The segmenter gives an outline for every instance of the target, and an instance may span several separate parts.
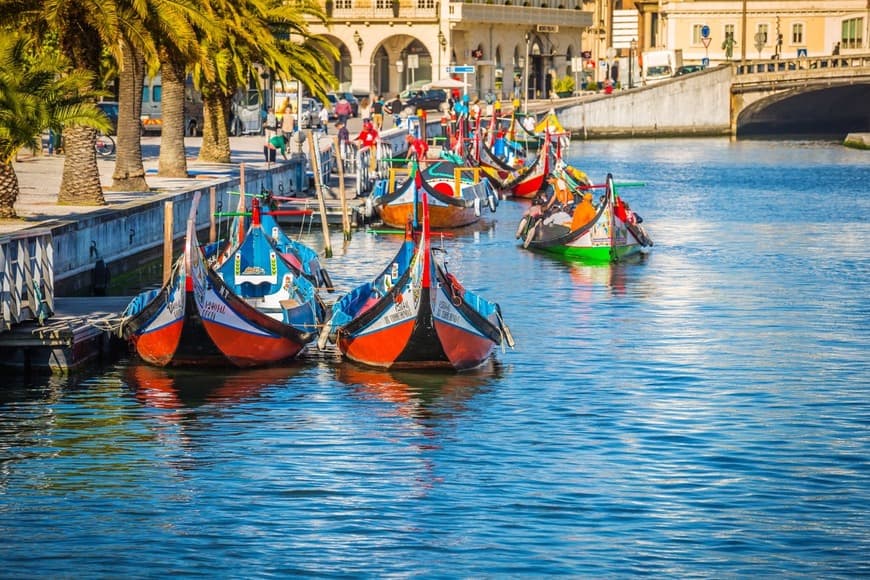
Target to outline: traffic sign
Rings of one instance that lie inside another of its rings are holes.
[[[705,58],[707,57],[701,59],[701,63],[704,68],[710,67],[709,66],[709,58]]]
[[[704,38],[709,38],[710,36],[710,27],[704,24],[701,28],[701,37]]]
[[[803,58],[807,57],[808,53],[806,48],[798,48],[797,50],[797,54],[798,58]]]
[[[458,65],[454,66],[450,66],[448,72],[451,74],[473,74],[475,71],[475,66],[471,65]]]

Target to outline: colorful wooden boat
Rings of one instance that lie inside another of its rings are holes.
[[[529,249],[551,253],[588,262],[614,262],[624,260],[634,255],[647,253],[654,244],[641,225],[629,216],[630,210],[626,212],[624,202],[618,197],[612,176],[608,174],[605,186],[605,193],[592,218],[579,226],[565,225],[557,219],[559,211],[566,209],[556,207],[553,211],[531,212],[522,218],[516,235],[523,240],[523,246]],[[574,186],[579,195],[597,186]],[[568,175],[560,176],[570,183]],[[570,215],[572,208],[568,208],[566,215]]]
[[[404,228],[410,218],[420,210],[420,195],[426,196],[431,218],[430,227],[434,229],[456,228],[474,224],[480,220],[483,207],[495,211],[498,201],[498,195],[487,178],[482,175],[479,168],[464,167],[447,160],[432,162],[419,176],[420,185],[410,178],[398,183],[398,170],[393,168],[389,179],[379,181],[370,199],[372,207],[384,224],[396,228]]]
[[[381,368],[440,368],[463,370],[479,366],[490,356],[494,348],[504,342],[513,348],[513,340],[502,318],[499,306],[464,288],[446,268],[443,251],[437,252],[431,247],[427,197],[420,191],[422,198],[421,209],[422,225],[417,225],[417,218],[407,225],[405,238],[392,262],[375,279],[352,290],[333,305],[331,315],[320,336],[318,346],[324,349],[328,341],[335,343],[342,355],[353,361]],[[420,190],[420,180],[414,178],[415,189]]]
[[[184,251],[168,280],[161,289],[142,293],[134,298],[125,311],[121,329],[122,336],[127,338],[144,361],[160,366],[193,366],[230,365],[245,367],[269,364],[295,356],[317,335],[313,329],[298,328],[289,323],[290,316],[281,321],[258,309],[239,296],[207,265],[196,236],[196,215],[201,196],[198,191],[194,196],[188,221]]]

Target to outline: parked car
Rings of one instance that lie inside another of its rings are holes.
[[[118,111],[118,103],[114,101],[103,101],[98,103],[97,102],[97,107],[108,117],[112,125],[112,129],[110,135],[117,135]]]
[[[447,96],[444,90],[440,89],[432,89],[428,90],[419,90],[405,91],[398,96],[402,102],[404,107],[411,107],[416,111],[417,109],[430,110],[435,110],[439,109],[442,103],[446,102]]]
[[[705,69],[704,65],[696,64],[690,65],[679,66],[674,76],[680,76],[691,73],[698,72]]]
[[[319,115],[320,111],[323,106],[318,100],[308,97],[302,98],[302,112],[300,116],[300,129],[318,128],[322,128],[322,122]]]
[[[353,117],[359,117],[359,102],[353,94],[349,92],[331,92],[326,95],[330,105],[330,118],[335,119],[334,109],[335,105],[342,96],[350,103]]]

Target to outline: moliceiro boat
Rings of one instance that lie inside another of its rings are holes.
[[[396,170],[392,169],[389,179],[378,182],[370,199],[374,210],[386,225],[396,228],[404,228],[410,218],[420,210],[421,199],[425,198],[429,208],[428,213],[430,220],[429,227],[433,229],[444,229],[462,227],[479,222],[484,208],[494,212],[498,203],[498,196],[487,178],[482,176],[479,168],[461,166],[449,161],[444,160],[432,162],[422,173],[414,169],[415,178],[410,177],[399,183]]]
[[[257,296],[242,297],[208,265],[198,242],[195,227],[200,194],[195,193],[188,219],[184,252],[177,262],[168,281],[159,289],[142,293],[134,298],[125,311],[120,334],[128,340],[142,359],[157,366],[226,366],[249,367],[270,364],[295,356],[316,337],[317,309],[313,288],[304,278],[281,266],[277,251],[268,252],[267,264],[256,267],[270,280],[250,280],[253,286],[270,283],[273,271],[281,287],[280,291],[267,299],[268,290],[261,286]],[[278,302],[279,308],[270,308],[261,303]],[[225,264],[232,265],[237,263],[233,253]],[[236,249],[242,253],[249,252],[242,245]],[[233,286],[244,284],[244,280],[234,280]],[[303,290],[298,290],[297,283],[301,283]]]
[[[529,249],[556,254],[589,262],[614,262],[624,260],[632,256],[649,252],[653,244],[636,215],[617,194],[612,175],[608,173],[606,183],[602,186],[576,184],[567,172],[554,173],[553,195],[541,205],[534,205],[521,220],[517,230],[517,237],[523,240],[523,246]],[[593,203],[591,190],[601,186],[606,190],[597,207]],[[567,196],[558,189],[562,187],[568,187]]]
[[[427,199],[420,191],[422,198],[421,209],[406,226],[405,238],[391,263],[374,279],[355,288],[334,304],[329,318],[320,335],[318,346],[324,349],[328,341],[335,343],[342,355],[353,361],[376,367],[396,369],[409,368],[439,368],[462,370],[478,367],[490,356],[495,347],[504,343],[513,348],[514,343],[498,304],[487,300],[467,289],[447,269],[444,249],[431,247]],[[422,189],[421,180],[417,177],[411,180],[415,191]]]

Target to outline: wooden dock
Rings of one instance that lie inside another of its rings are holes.
[[[9,331],[0,333],[0,366],[11,368],[13,372],[66,374],[77,371],[89,365],[109,361],[126,351],[126,344],[117,333],[121,320],[120,315],[129,303],[132,297],[103,296],[99,297],[55,297],[55,312],[42,326],[36,321],[29,321],[14,325]]]

